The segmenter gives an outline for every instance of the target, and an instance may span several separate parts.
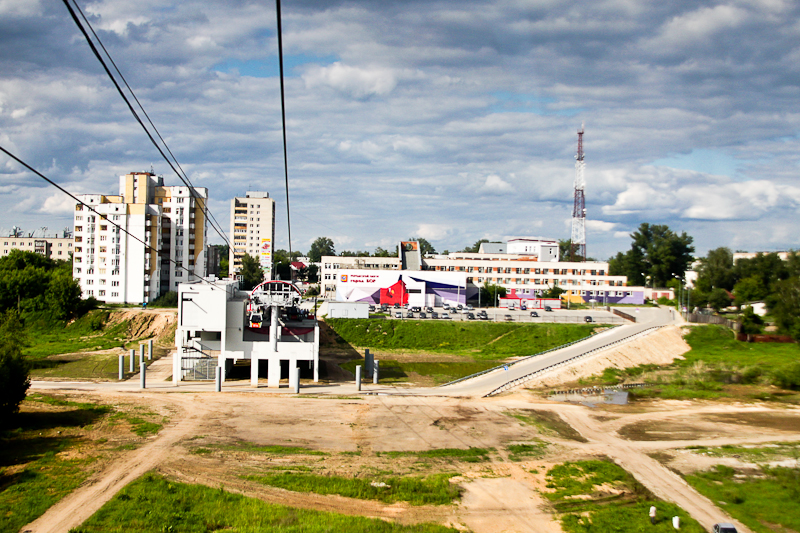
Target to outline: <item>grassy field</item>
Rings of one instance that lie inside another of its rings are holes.
[[[562,529],[567,533],[673,532],[672,516],[680,516],[681,531],[692,533],[706,533],[703,528],[685,512],[674,504],[658,500],[626,471],[610,461],[595,460],[562,463],[552,468],[546,474],[548,492],[543,494],[561,516]],[[649,509],[652,505],[657,508],[656,521],[654,525],[650,523]]]
[[[125,321],[116,324],[112,327],[105,327],[110,312],[103,310],[95,310],[67,325],[62,322],[55,320],[47,313],[32,313],[25,316],[25,332],[27,336],[27,344],[24,350],[24,355],[34,362],[34,368],[49,364],[44,358],[53,355],[86,351],[104,350],[119,347],[125,342],[128,325]]]
[[[544,456],[549,443],[536,439],[533,443],[517,444],[513,444],[506,447],[508,454],[509,460],[516,462],[524,461],[532,459],[538,459]]]
[[[589,336],[595,327],[583,324],[522,324],[475,322],[363,319],[326,319],[326,323],[338,334],[337,343],[363,348],[378,348],[386,350],[421,351],[432,353],[467,355],[479,360],[493,360],[516,356],[527,356]]]
[[[714,399],[730,397],[747,400],[771,400],[789,403],[800,403],[800,345],[776,343],[749,343],[736,341],[731,331],[721,326],[711,325],[690,328],[685,338],[691,349],[684,358],[664,367],[653,365],[642,365],[625,369],[607,368],[601,375],[580,381],[585,385],[611,385],[627,381],[644,381],[655,384],[654,388],[631,390],[631,396],[641,398],[656,397],[667,399]]]
[[[491,368],[498,366],[501,362],[492,360],[461,362],[401,362],[394,360],[380,360],[379,371],[379,376],[381,383],[397,383],[408,382],[413,374],[429,378],[436,384],[441,384]],[[363,359],[357,359],[339,365],[343,368],[354,374],[356,365],[363,365]]]
[[[762,533],[770,533],[776,531],[800,531],[800,464],[792,468],[782,467],[763,467],[757,472],[744,473],[727,466],[719,465],[708,471],[686,476],[686,480],[696,489],[755,532]]]
[[[171,482],[155,474],[147,474],[126,487],[81,526],[71,533],[119,533],[133,531],[144,533],[162,533],[166,532],[199,533],[228,530],[244,533],[262,531],[278,533],[308,533],[341,531],[351,533],[453,533],[457,530],[431,524],[403,526],[380,520],[286,507],[208,487]]]
[[[471,447],[466,449],[454,448],[446,448],[412,452],[400,451],[381,452],[377,455],[385,455],[390,457],[413,456],[422,459],[439,459],[454,460],[473,463],[489,461],[489,453],[496,451],[492,448],[479,448]]]
[[[265,476],[245,476],[246,479],[296,492],[311,492],[319,494],[336,494],[351,498],[375,500],[387,503],[405,501],[413,505],[443,505],[450,504],[460,496],[460,489],[448,480],[456,474],[436,474],[423,477],[417,476],[361,478],[350,478],[302,473],[285,472],[281,474]]]

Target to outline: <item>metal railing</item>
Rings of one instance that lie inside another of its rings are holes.
[[[631,340],[639,336],[644,336],[665,326],[653,326],[642,331],[602,346],[593,349],[560,362],[553,364],[541,369],[512,380],[488,393],[483,397],[488,397],[496,395],[531,380],[536,376],[567,365],[577,360],[594,353]]]
[[[590,335],[580,339],[528,356],[522,358],[517,360],[494,367],[486,370],[463,377],[438,386],[440,387],[444,387],[474,378],[503,368],[512,366],[521,362],[529,360],[533,358],[565,348],[584,341],[594,336]]]

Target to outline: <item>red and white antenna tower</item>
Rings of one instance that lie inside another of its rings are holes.
[[[578,143],[575,168],[576,168],[576,175],[574,185],[574,203],[572,221],[571,252],[570,261],[586,262],[586,248],[585,225],[586,210],[585,205],[585,187],[584,172],[585,166],[583,148],[583,142],[584,126],[582,122],[581,128],[578,132]]]

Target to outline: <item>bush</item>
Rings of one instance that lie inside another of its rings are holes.
[[[800,390],[800,363],[794,363],[794,364],[783,366],[773,371],[772,378],[772,384],[785,389],[796,390]]]
[[[160,296],[148,305],[151,307],[159,307],[178,308],[178,293],[174,291],[168,291],[168,292]]]
[[[30,384],[29,373],[30,367],[22,355],[21,348],[23,340],[22,325],[16,313],[8,310],[2,317],[2,324],[0,324],[0,420],[8,422],[12,416],[18,412],[19,405],[25,397]]]

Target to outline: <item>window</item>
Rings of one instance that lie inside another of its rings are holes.
[[[106,235],[101,235],[100,237],[100,241],[105,241],[107,237]]]
[[[112,292],[111,295],[113,297],[118,297],[119,295],[120,294],[116,292]]]
[[[105,290],[99,290],[98,293],[99,296],[105,296]]]
[[[118,287],[119,285],[119,281],[112,281],[111,284],[114,287]]]
[[[104,279],[100,279],[99,281],[99,285],[104,285],[106,284],[106,280]]]
[[[87,285],[92,285],[94,281],[95,280],[89,279],[87,279],[86,282]]]

